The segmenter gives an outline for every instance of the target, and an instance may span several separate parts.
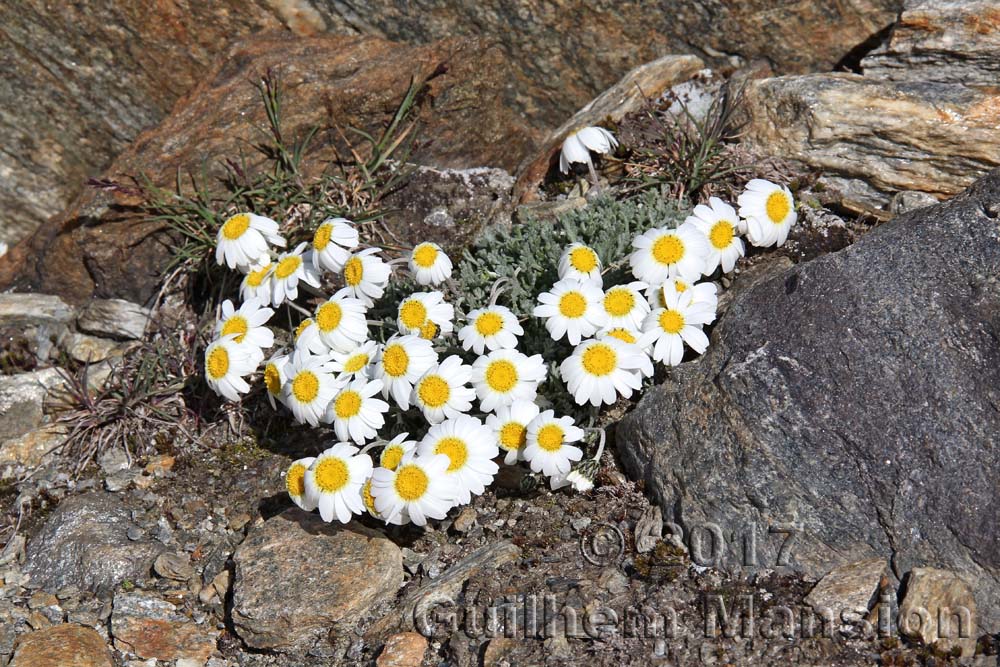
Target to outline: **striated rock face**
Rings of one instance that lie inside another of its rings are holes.
[[[11,667],[62,667],[67,664],[76,667],[111,667],[115,664],[101,635],[92,628],[72,623],[57,625],[32,632],[22,636],[17,642]]]
[[[88,177],[96,176],[142,131],[153,127],[208,73],[214,57],[230,49],[250,46],[268,29],[306,37],[322,34],[365,35],[424,45],[459,35],[496,42],[509,69],[497,82],[495,93],[501,93],[535,124],[551,128],[631,68],[667,53],[697,52],[718,66],[731,58],[766,59],[779,73],[831,68],[855,47],[893,22],[901,0],[825,0],[776,5],[766,0],[675,0],[665,3],[570,0],[540,4],[534,2],[423,0],[403,3],[387,0],[241,0],[147,2],[140,0],[91,0],[81,4],[28,0],[0,5],[0,145],[5,146],[0,188],[0,240],[18,240],[70,203]]]
[[[894,27],[889,41],[862,60],[861,65],[866,76],[897,81],[924,81],[994,86],[1000,78],[1000,7],[993,1],[966,0],[910,0],[906,4],[898,22]]]
[[[906,592],[899,610],[899,624],[902,633],[921,640],[926,645],[933,646],[946,653],[958,648],[962,657],[970,657],[975,654],[977,641],[980,632],[976,601],[968,585],[962,578],[947,570],[919,567],[910,571],[906,584]]]
[[[325,524],[316,514],[308,514],[296,508],[270,519],[250,532],[234,554],[235,574],[232,616],[237,633],[250,647],[284,652],[306,651],[317,643],[343,635],[354,627],[360,615],[366,613],[379,603],[395,595],[403,580],[402,557],[400,549],[382,534],[354,523],[346,526]]]
[[[910,212],[873,230],[848,248],[798,265],[736,293],[713,330],[711,347],[699,361],[680,365],[621,422],[615,438],[624,464],[657,497],[667,517],[708,545],[707,523],[717,524],[725,541],[720,565],[735,569],[745,562],[744,548],[747,531],[756,533],[757,566],[774,567],[787,531],[795,534],[785,553],[790,564],[818,577],[837,565],[865,558],[888,557],[897,579],[916,566],[931,565],[949,568],[968,581],[977,598],[983,629],[995,633],[1000,627],[1000,611],[993,602],[1000,596],[1000,497],[996,493],[1000,467],[996,434],[1000,427],[1000,171],[994,172],[949,202]]]
[[[862,180],[883,192],[914,190],[942,198],[954,195],[1000,163],[1000,135],[997,130],[1000,113],[1000,96],[995,89],[978,89],[957,84],[926,82],[887,82],[850,74],[816,74],[773,78],[751,83],[747,91],[746,102],[751,121],[745,138],[764,152],[798,160],[835,175]]]
[[[294,136],[320,125],[311,165],[318,168],[337,155],[334,145],[341,136],[335,127],[349,126],[377,131],[393,115],[414,76],[423,78],[438,72],[430,81],[421,129],[422,142],[412,159],[455,168],[486,165],[513,166],[534,147],[538,134],[504,103],[504,86],[511,76],[503,52],[490,43],[474,40],[449,40],[428,46],[411,47],[374,38],[324,37],[308,39],[279,38],[254,40],[232,50],[159,127],[141,136],[107,171],[108,178],[145,174],[160,187],[171,187],[177,171],[208,169],[209,187],[220,187],[221,160],[246,155],[250,170],[259,165],[263,157],[246,147],[260,140],[259,129],[265,122],[264,111],[252,83],[270,68],[281,70],[285,89],[285,135]],[[79,301],[94,295],[119,297],[142,303],[149,299],[171,252],[162,239],[149,236],[157,227],[140,224],[139,198],[132,194],[89,189],[69,209],[11,252],[0,265],[0,285],[38,289]]]

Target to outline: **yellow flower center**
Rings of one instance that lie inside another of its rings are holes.
[[[632,292],[625,288],[613,288],[606,293],[604,300],[604,307],[607,313],[614,317],[622,317],[628,315],[633,309],[635,305],[635,298]]]
[[[558,424],[547,424],[540,429],[537,437],[539,447],[545,451],[550,452],[556,452],[562,447],[564,435],[563,429]]]
[[[772,223],[779,224],[786,218],[790,211],[791,205],[786,194],[782,191],[774,191],[768,197],[766,201],[766,212]]]
[[[674,284],[676,293],[682,293],[686,291],[689,287],[686,283],[680,280],[675,279]]]
[[[369,355],[366,353],[358,353],[348,358],[348,359],[343,366],[343,371],[346,373],[355,373],[363,369],[369,362]]]
[[[296,341],[307,328],[313,324],[313,320],[311,318],[307,318],[300,323],[296,328],[294,333]]]
[[[334,402],[334,411],[337,417],[341,419],[348,419],[357,416],[361,410],[362,402],[362,397],[355,391],[351,390],[347,390],[340,393]]]
[[[420,337],[426,340],[433,340],[437,335],[439,330],[437,326],[433,321],[427,320],[420,330]]]
[[[501,393],[506,393],[515,387],[518,381],[518,374],[516,366],[511,362],[507,360],[498,360],[490,363],[485,372],[485,379],[489,387],[494,391]]]
[[[671,334],[678,334],[683,327],[685,323],[683,315],[678,311],[671,309],[667,309],[659,316],[659,325],[664,332]]]
[[[448,437],[440,439],[435,449],[435,454],[444,454],[448,456],[450,460],[448,472],[453,472],[462,468],[468,459],[468,447],[464,441],[455,437]]]
[[[305,487],[304,480],[306,469],[302,464],[296,463],[290,467],[286,475],[286,487],[290,496],[297,498],[301,497],[305,492]]]
[[[573,268],[582,273],[589,273],[598,266],[598,259],[596,253],[589,247],[582,246],[572,249],[569,255],[569,262]]]
[[[278,367],[272,363],[268,363],[265,368],[264,373],[264,380],[266,387],[270,394],[275,395],[280,394],[282,385],[281,380],[281,376]]]
[[[418,390],[418,394],[423,404],[431,408],[439,408],[445,405],[449,401],[451,390],[447,382],[439,376],[435,375],[431,375],[421,380]]]
[[[317,229],[314,235],[313,242],[313,247],[318,251],[323,251],[330,241],[333,227],[329,224],[322,224]]]
[[[213,349],[206,359],[206,370],[209,377],[214,380],[218,380],[226,376],[229,368],[229,356],[227,350],[220,345]]]
[[[617,366],[617,354],[609,345],[598,343],[589,347],[583,352],[582,359],[582,367],[590,374],[596,376],[604,376],[610,374]]]
[[[371,487],[372,481],[370,477],[363,485],[361,493],[364,504],[369,513],[376,517],[381,517],[375,507],[374,498],[371,492]]]
[[[494,335],[501,331],[503,327],[503,320],[502,316],[494,312],[488,312],[479,315],[475,322],[475,329],[480,335],[485,337]]]
[[[676,263],[683,258],[685,251],[685,247],[683,242],[679,237],[674,234],[666,234],[657,239],[652,248],[652,254],[655,260],[660,264],[669,265]]]
[[[525,426],[516,422],[509,422],[501,428],[499,435],[499,443],[500,447],[507,451],[518,450],[522,449],[525,445],[527,432]]]
[[[301,403],[309,403],[316,399],[318,395],[320,386],[318,377],[312,371],[303,371],[298,373],[292,382],[292,392],[297,401]]]
[[[410,299],[403,302],[399,310],[399,319],[404,326],[410,329],[418,329],[423,326],[427,318],[427,310],[423,303],[418,299]]]
[[[424,243],[417,246],[413,252],[413,258],[414,264],[418,267],[425,269],[432,267],[437,259],[438,251],[431,243]]]
[[[343,315],[342,307],[338,303],[328,301],[320,306],[316,313],[316,322],[321,331],[328,333],[336,329],[341,322]]]
[[[720,250],[727,249],[732,243],[734,235],[734,227],[729,221],[723,220],[719,220],[712,227],[709,234],[709,239],[715,249]]]
[[[385,373],[394,378],[403,376],[407,371],[409,363],[409,356],[404,347],[398,343],[385,348],[382,358],[382,365]]]
[[[264,280],[271,271],[271,263],[257,270],[249,272],[246,277],[247,285],[254,288],[260,287]]]
[[[427,491],[429,484],[429,478],[422,468],[416,465],[406,465],[397,473],[394,484],[397,495],[404,501],[409,502],[419,500]]]
[[[233,216],[226,220],[222,227],[222,233],[225,239],[232,241],[238,239],[246,232],[250,225],[250,219],[249,215],[241,213]]]
[[[582,317],[586,309],[587,304],[584,296],[578,292],[567,292],[560,298],[559,305],[560,313],[565,317],[573,319]]]
[[[314,473],[314,479],[317,487],[324,493],[334,493],[344,488],[348,483],[350,479],[349,469],[345,461],[339,458],[333,457],[329,457],[321,460],[316,466]]]
[[[275,270],[275,274],[277,278],[283,280],[288,278],[294,274],[299,269],[302,264],[302,258],[298,255],[292,255],[282,259],[278,264]]]
[[[627,343],[634,344],[636,343],[637,339],[633,333],[627,329],[619,327],[620,328],[615,328],[607,332],[607,335]]]
[[[380,458],[380,466],[389,470],[395,470],[399,465],[405,452],[402,447],[398,445],[388,445],[383,451]]]
[[[242,343],[248,331],[249,327],[247,320],[241,315],[235,314],[226,320],[221,331],[221,336],[225,336],[234,334],[238,334],[234,340],[238,343]]]
[[[351,257],[346,263],[344,269],[344,278],[346,283],[352,287],[357,287],[361,282],[363,278],[364,272],[363,264],[360,258],[356,257]]]

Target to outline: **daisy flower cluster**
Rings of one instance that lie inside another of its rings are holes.
[[[583,459],[587,429],[556,409],[543,391],[561,391],[559,377],[577,404],[599,407],[633,395],[654,372],[653,361],[679,365],[687,347],[700,354],[709,346],[703,327],[716,319],[716,284],[700,280],[718,271],[731,271],[744,251],[743,236],[754,245],[782,244],[796,215],[789,190],[763,181],[752,181],[739,201],[740,213],[716,198],[700,207],[678,228],[653,228],[634,238],[632,255],[608,266],[593,248],[578,242],[566,246],[558,263],[558,282],[538,296],[533,313],[518,313],[499,303],[507,278],[497,281],[489,295],[461,312],[454,306],[467,300],[452,279],[453,262],[438,244],[421,242],[404,257],[387,261],[379,248],[363,246],[354,223],[338,217],[320,223],[312,238],[288,253],[278,222],[246,212],[232,216],[218,229],[216,261],[244,274],[238,306],[227,300],[221,304],[214,338],[204,353],[207,384],[226,400],[238,401],[251,391],[250,379],[260,377],[269,404],[298,423],[324,430],[331,445],[317,455],[295,461],[284,476],[289,497],[305,511],[318,510],[323,520],[347,522],[364,512],[388,524],[424,524],[483,493],[504,465],[524,465],[548,478],[551,488],[589,489],[604,446],[603,431],[590,429],[601,440],[594,458]],[[555,341],[566,339],[573,352],[559,361],[531,353],[523,325],[533,314]],[[279,339],[267,325],[279,307],[299,323]],[[606,286],[604,277],[627,261],[635,279]],[[376,314],[389,305],[395,317],[387,320]],[[408,284],[415,292],[398,294]]]

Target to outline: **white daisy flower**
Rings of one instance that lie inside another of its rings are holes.
[[[300,508],[306,511],[312,511],[316,509],[316,505],[308,502],[306,498],[305,479],[306,472],[315,460],[315,457],[308,457],[297,460],[291,464],[285,475],[285,480],[287,492],[291,500]]]
[[[746,220],[748,240],[755,246],[764,247],[775,245],[780,246],[784,244],[791,226],[797,219],[793,198],[790,189],[762,179],[753,179],[747,185],[745,191],[738,196],[739,215]]]
[[[607,324],[607,316],[601,304],[603,293],[601,289],[592,283],[569,280],[561,280],[552,287],[551,291],[541,293],[538,298],[539,305],[534,308],[533,313],[535,317],[546,318],[545,326],[554,340],[560,340],[565,334],[572,345],[578,344],[582,338],[591,336]]]
[[[221,304],[222,318],[216,325],[216,337],[222,337],[234,334],[236,343],[246,346],[259,363],[264,357],[263,348],[270,348],[274,342],[274,334],[270,329],[264,326],[274,314],[273,309],[264,307],[260,301],[253,299],[244,302],[237,311],[232,302],[227,299]]]
[[[630,347],[634,347],[637,352],[642,355],[641,364],[637,371],[639,377],[652,377],[654,373],[654,368],[649,356],[650,351],[638,345],[641,334],[639,330],[620,327],[607,329],[599,334],[598,340],[614,339]]]
[[[211,343],[207,348],[205,354],[205,371],[207,383],[213,391],[231,401],[240,401],[240,395],[248,392],[250,388],[244,377],[254,372],[260,361],[253,353],[250,347],[235,342],[236,334],[230,334]]]
[[[244,277],[240,287],[240,296],[243,301],[248,301],[255,298],[262,303],[270,303],[272,298],[273,284],[273,273],[274,265],[269,258],[265,257],[263,261],[248,267],[248,272]]]
[[[346,288],[340,290],[326,301],[318,306],[314,318],[319,336],[328,348],[341,352],[353,349],[368,337],[368,331],[366,317],[366,309],[363,303],[350,295]]]
[[[326,355],[330,353],[330,350],[323,340],[320,335],[319,329],[313,318],[306,318],[298,325],[294,331],[294,342],[296,350],[303,350],[314,355]]]
[[[650,364],[649,360],[638,346],[625,343],[613,338],[585,341],[575,348],[573,354],[562,362],[560,369],[561,375],[577,404],[582,405],[589,403],[595,407],[616,402],[618,395],[629,398],[633,391],[641,388],[641,370]]]
[[[593,480],[580,473],[577,469],[572,469],[569,473],[557,475],[550,478],[550,489],[555,490],[571,485],[576,492],[585,492],[593,489],[594,485]]]
[[[715,317],[715,310],[705,302],[692,302],[690,298],[683,295],[671,294],[665,290],[664,297],[666,307],[654,310],[647,317],[643,324],[639,347],[652,349],[652,359],[675,366],[681,363],[683,356],[683,347],[685,343],[699,354],[703,353],[709,345],[709,339],[702,330],[702,326],[713,321]]]
[[[462,363],[461,358],[456,355],[451,355],[435,366],[426,371],[414,384],[410,399],[412,403],[420,409],[429,423],[436,424],[448,418],[458,417],[469,410],[475,397],[475,391],[467,386],[472,376],[472,368]]]
[[[391,268],[376,254],[380,251],[376,248],[368,248],[352,255],[344,264],[343,274],[346,286],[352,296],[362,301],[366,307],[370,307],[383,295],[391,273]]]
[[[453,331],[454,307],[444,301],[444,295],[438,291],[414,293],[402,301],[398,307],[397,324],[400,333],[421,335],[424,331],[428,322],[434,323],[438,329],[430,336],[422,336],[429,339],[438,333],[449,333]]]
[[[494,350],[486,356],[481,356],[472,364],[472,381],[483,412],[490,412],[500,406],[505,406],[519,400],[533,401],[537,394],[537,388],[547,375],[547,369],[540,354],[529,357],[514,349]]]
[[[362,500],[365,508],[372,517],[378,520],[394,525],[404,525],[409,523],[409,517],[405,509],[387,522],[384,517],[379,513],[375,505],[375,500],[372,494],[372,488],[373,478],[369,477],[362,486],[361,491]]]
[[[351,255],[351,251],[359,245],[359,233],[353,222],[343,218],[329,218],[319,225],[314,234],[312,242],[312,261],[317,272],[327,271],[334,272],[340,272]]]
[[[366,341],[345,352],[332,351],[330,355],[332,359],[331,366],[340,378],[370,377],[371,365],[376,356],[378,346],[375,341]]]
[[[604,283],[601,273],[602,265],[596,252],[591,247],[575,242],[566,247],[560,258],[558,266],[558,274],[560,279],[571,279],[588,282],[592,282],[600,286]]]
[[[565,174],[569,172],[571,163],[592,164],[590,150],[602,154],[612,153],[619,143],[611,132],[599,127],[585,127],[567,136],[562,145],[560,157],[560,171]]]
[[[651,286],[646,290],[647,301],[653,309],[666,308],[665,294],[674,294],[686,296],[693,303],[706,303],[713,311],[717,309],[718,297],[718,287],[714,282],[706,281],[694,284],[682,280],[678,278],[671,278],[660,286],[655,288]]]
[[[387,398],[391,395],[398,406],[404,410],[409,409],[413,385],[423,374],[436,365],[438,357],[430,342],[414,335],[401,336],[397,334],[390,338],[379,351],[372,370],[375,377],[383,381],[383,396]]]
[[[395,470],[406,455],[416,449],[417,442],[412,440],[407,440],[409,434],[405,432],[399,434],[386,443],[380,455],[380,466],[389,470]]]
[[[351,440],[360,445],[376,437],[378,429],[384,426],[384,415],[389,409],[388,403],[374,397],[383,387],[382,381],[377,379],[370,381],[365,378],[357,378],[341,388],[330,403],[324,421],[333,424],[338,438],[342,441]]]
[[[554,410],[543,411],[528,424],[524,457],[534,472],[540,472],[550,477],[560,474],[566,474],[570,471],[572,463],[582,458],[582,450],[570,443],[580,441],[584,435],[584,431],[575,425],[570,417],[555,417]]]
[[[511,466],[523,458],[524,449],[526,444],[527,426],[540,412],[539,407],[532,401],[522,401],[518,400],[509,405],[498,407],[494,414],[486,415],[486,426],[492,430],[498,443],[499,448],[505,452],[504,463]]]
[[[388,523],[396,523],[403,514],[416,525],[424,526],[428,518],[444,519],[452,505],[452,495],[451,483],[446,473],[451,461],[446,455],[416,456],[414,452],[409,452],[394,471],[379,467],[372,473],[371,491],[377,512]]]
[[[298,422],[317,426],[322,419],[330,402],[336,394],[342,384],[334,377],[328,356],[315,356],[297,349],[283,369],[285,380],[283,388],[283,402],[291,411]]]
[[[364,454],[358,454],[358,448],[345,443],[339,443],[320,454],[306,471],[305,478],[306,499],[317,507],[324,522],[332,522],[335,518],[342,523],[348,523],[354,514],[362,514],[365,510],[360,491],[364,483],[372,474],[373,466],[370,457]]]
[[[638,280],[651,284],[661,284],[671,277],[678,277],[692,282],[701,277],[709,250],[708,242],[700,231],[691,224],[686,223],[675,229],[664,227],[651,229],[634,239],[632,245],[635,249],[630,256],[630,264],[634,275]]]
[[[607,315],[607,322],[604,329],[621,327],[623,328],[638,329],[650,310],[649,304],[643,295],[643,290],[647,289],[647,284],[639,281],[635,281],[628,284],[611,287],[605,291],[601,304],[604,311]]]
[[[495,305],[474,310],[468,314],[467,319],[468,323],[458,331],[458,336],[463,348],[467,351],[471,350],[480,355],[487,349],[492,350],[513,348],[517,346],[517,337],[523,335],[524,331],[513,312],[509,308],[502,306]]]
[[[730,205],[715,197],[709,197],[709,206],[699,204],[694,208],[693,214],[684,221],[692,224],[704,234],[708,242],[709,250],[702,274],[711,275],[720,265],[724,273],[730,273],[735,266],[737,259],[743,256],[745,251],[742,239],[739,238],[740,228],[740,219]]]
[[[479,419],[466,415],[459,415],[431,427],[416,449],[419,457],[444,454],[450,461],[445,472],[456,504],[469,504],[472,495],[480,495],[491,482],[500,468],[491,460],[499,454],[494,436]]]
[[[220,228],[217,235],[216,259],[218,264],[225,264],[231,269],[239,267],[247,267],[267,257],[269,250],[269,244],[279,247],[284,247],[286,243],[284,239],[279,233],[279,224],[268,218],[250,213],[239,213],[228,218]]]
[[[263,378],[267,393],[272,409],[276,409],[276,405],[275,401],[284,402],[283,389],[286,378],[284,373],[284,369],[287,364],[290,356],[286,354],[272,356],[265,365],[263,374]]]
[[[423,242],[414,247],[410,255],[408,264],[416,282],[420,285],[437,285],[448,279],[451,275],[453,266],[451,261],[438,244],[430,242]]]
[[[273,292],[272,297],[272,304],[276,307],[286,300],[293,301],[298,298],[298,284],[300,280],[316,288],[320,287],[320,276],[312,266],[306,263],[303,253],[307,244],[302,242],[293,251],[279,255],[272,273]]]

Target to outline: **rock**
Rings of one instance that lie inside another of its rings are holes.
[[[712,561],[712,523],[726,543],[718,549],[720,568],[739,568],[748,534],[755,533],[757,567],[794,566],[817,579],[835,566],[867,558],[889,558],[897,579],[915,565],[947,566],[971,583],[986,630],[1000,630],[1000,608],[990,602],[1000,597],[1000,498],[995,491],[1000,468],[994,445],[1000,422],[1000,344],[995,333],[1000,323],[1000,172],[994,172],[951,201],[907,213],[874,229],[849,247],[765,277],[745,289],[734,283],[730,304],[714,326],[709,349],[699,360],[670,369],[663,384],[649,391],[617,427],[615,440],[624,466],[660,502],[665,519],[681,525],[707,547],[691,557],[700,566]]]
[[[48,325],[54,331],[64,328],[70,321],[74,314],[72,308],[57,295],[34,293],[29,294],[19,293],[0,294],[0,328]]]
[[[811,606],[815,612],[821,616],[826,612],[831,612],[834,619],[840,620],[844,612],[854,614],[856,618],[864,618],[875,601],[878,593],[881,579],[886,568],[886,561],[880,558],[854,562],[833,569],[818,582],[804,599],[805,603]]]
[[[428,647],[428,641],[421,635],[414,632],[405,632],[391,635],[387,640],[376,662],[376,667],[419,667],[423,662],[423,657]]]
[[[75,624],[61,624],[26,634],[18,638],[11,667],[64,667],[69,664],[75,667],[114,667],[114,663],[104,640],[98,632],[91,628]]]
[[[77,319],[77,324],[80,329],[89,333],[110,336],[118,339],[137,340],[142,338],[148,325],[150,317],[150,311],[137,304],[120,299],[99,299],[88,303],[82,310]]]
[[[937,201],[933,196],[926,193],[902,191],[895,194],[890,203],[889,209],[892,214],[896,215],[935,204]]]
[[[44,417],[43,402],[50,392],[65,382],[63,375],[55,367],[14,375],[0,375],[0,413],[4,416],[0,423],[0,443],[25,435],[42,425]]]
[[[326,524],[316,515],[290,509],[252,529],[233,555],[235,570],[232,616],[237,633],[250,647],[285,652],[306,651],[331,633],[342,634],[352,630],[359,616],[381,602],[394,596],[403,581],[402,558],[398,547],[380,533],[356,524],[346,526]]]
[[[860,62],[865,75],[875,78],[900,81],[924,81],[989,86],[995,86],[1000,76],[1000,13],[995,2],[984,0],[907,0],[898,22],[894,25],[889,41],[872,52]]]
[[[61,341],[61,347],[70,357],[81,363],[94,363],[102,361],[120,351],[119,344],[115,341],[104,338],[73,332]]]
[[[161,577],[178,581],[186,581],[194,575],[194,570],[191,565],[189,554],[183,554],[163,552],[153,561],[153,568],[157,575]]]
[[[174,605],[152,593],[144,592],[120,592],[115,595],[110,627],[117,650],[136,655],[141,658],[168,661],[186,659],[199,660],[203,665],[216,647],[218,632],[196,624],[185,616],[178,613]]]
[[[968,583],[952,572],[940,569],[920,567],[911,571],[906,582],[906,592],[899,610],[899,628],[902,633],[919,639],[927,646],[933,646],[944,652],[950,652],[955,646],[960,649],[962,658],[974,656],[979,635],[977,605]]]
[[[157,552],[156,546],[146,541],[131,541],[125,536],[130,526],[130,512],[116,496],[106,493],[89,493],[68,498],[60,503],[39,531],[28,543],[24,571],[31,576],[30,583],[32,587],[54,592],[71,585],[96,592],[109,590],[125,580],[137,580],[146,575]]]
[[[459,533],[465,533],[472,527],[476,520],[477,514],[475,508],[468,506],[463,509],[455,518],[452,526],[455,531]]]
[[[833,175],[862,180],[884,194],[908,189],[943,198],[959,193],[978,177],[1000,164],[1000,138],[996,131],[1000,94],[991,89],[976,89],[957,84],[926,82],[886,82],[850,74],[835,73],[780,77],[751,82],[745,96],[749,120],[745,138],[762,152],[796,160]]]
[[[64,424],[55,423],[46,425],[17,437],[0,442],[0,465],[12,464],[30,467],[39,465],[45,456],[59,448],[66,440],[69,431]]]
[[[627,115],[641,109],[647,100],[655,100],[671,87],[688,80],[704,68],[704,64],[698,57],[687,55],[669,55],[636,67],[627,73],[614,85],[589,102],[560,127],[549,134],[538,153],[527,165],[520,169],[514,195],[517,202],[524,203],[537,198],[537,189],[551,168],[558,168],[558,159],[563,141],[571,133],[584,127],[601,124],[609,118],[617,123]]]
[[[411,240],[422,239],[438,242],[449,252],[457,252],[471,243],[485,227],[509,226],[511,222],[511,195],[514,179],[505,169],[492,168],[444,169],[417,166],[408,182],[385,199],[386,222],[398,238]]]
[[[512,78],[511,66],[497,46],[481,40],[451,39],[425,46],[410,46],[373,38],[322,37],[303,39],[261,37],[240,43],[206,73],[201,84],[180,102],[160,126],[144,134],[109,167],[106,178],[121,180],[144,173],[158,187],[174,188],[176,173],[207,169],[206,187],[219,191],[226,156],[245,155],[250,173],[262,167],[263,155],[245,147],[259,141],[259,128],[267,122],[255,83],[266,70],[280,71],[284,86],[283,133],[295,137],[318,125],[319,131],[306,167],[320,171],[344,152],[338,128],[351,127],[378,132],[394,114],[414,77],[427,82],[420,120],[421,141],[411,156],[412,161],[457,169],[482,166],[512,168],[535,147],[538,132],[505,102],[505,88]],[[136,207],[143,200],[132,188],[87,189],[65,212],[42,227],[33,237],[13,248],[0,266],[0,286],[12,284],[59,294],[74,302],[83,302],[95,295],[146,303],[155,295],[160,275],[170,261],[169,246],[155,233],[162,225],[143,221],[147,215]]]

